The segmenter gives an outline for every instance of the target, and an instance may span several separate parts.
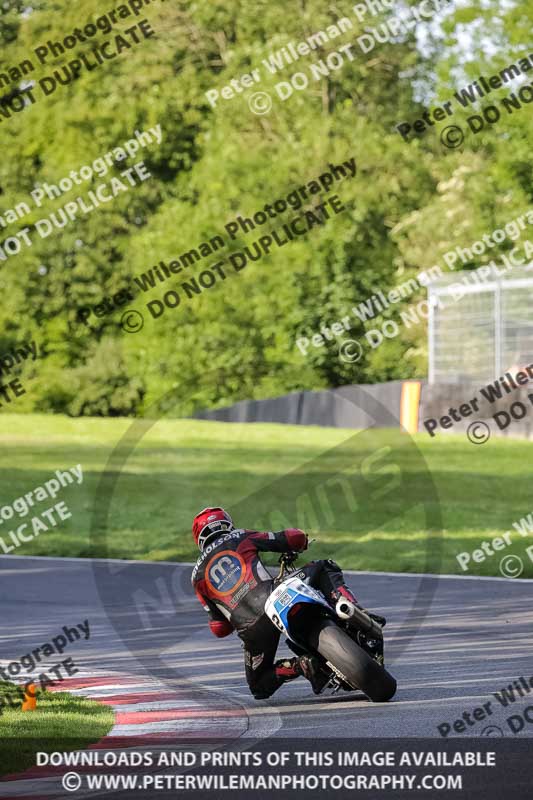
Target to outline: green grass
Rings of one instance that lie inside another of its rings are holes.
[[[16,555],[83,556],[163,560],[194,560],[197,555],[189,533],[192,515],[207,504],[225,504],[239,526],[277,528],[291,525],[304,527],[319,540],[311,548],[311,556],[335,558],[344,568],[402,571],[425,571],[456,574],[499,575],[498,566],[502,555],[520,554],[525,566],[523,577],[533,577],[533,563],[524,552],[533,541],[513,533],[513,546],[462,573],[455,554],[473,549],[512,528],[512,523],[533,510],[529,489],[532,443],[494,438],[481,447],[470,444],[465,436],[411,437],[392,429],[357,432],[348,430],[268,424],[245,425],[189,420],[162,420],[151,424],[135,423],[134,429],[146,428],[124,464],[114,461],[109,466],[117,479],[107,521],[92,518],[92,509],[105,507],[97,482],[114,449],[132,425],[131,419],[71,419],[59,416],[3,415],[0,419],[0,439],[3,455],[0,507],[48,480],[54,470],[81,464],[84,471],[83,485],[64,488],[56,500],[39,503],[37,513],[61,500],[66,503],[73,517],[13,551]],[[11,520],[0,523],[0,538],[14,527]]]
[[[66,751],[84,749],[90,744],[99,740],[108,733],[113,724],[113,713],[111,709],[94,701],[60,692],[43,692],[37,688],[37,710],[22,712],[20,695],[13,684],[1,681],[0,686],[0,704],[4,703],[0,719],[0,776],[19,772],[36,765],[36,752]]]

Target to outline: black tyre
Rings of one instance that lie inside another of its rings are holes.
[[[341,629],[331,619],[321,620],[319,625],[315,628],[310,638],[313,647],[317,652],[340,672],[347,683],[354,688],[361,689],[373,702],[384,702],[389,700],[394,696],[397,686],[396,681],[389,672],[375,661]]]

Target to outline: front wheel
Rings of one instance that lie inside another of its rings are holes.
[[[355,689],[361,689],[373,702],[384,702],[389,700],[394,696],[397,686],[396,681],[388,671],[374,660],[341,629],[331,619],[324,619],[314,630],[310,638],[314,649],[327,661],[338,670],[344,680]]]

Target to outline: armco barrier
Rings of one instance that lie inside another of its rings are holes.
[[[239,402],[229,407],[199,412],[194,415],[196,418],[232,422],[267,422],[338,427],[360,429],[375,425],[390,428],[390,419],[384,412],[380,413],[378,403],[400,424],[401,399],[403,382],[395,381],[380,384],[368,385],[351,385],[329,390],[293,392],[276,398],[261,400],[247,400]]]

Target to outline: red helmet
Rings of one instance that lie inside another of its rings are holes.
[[[231,517],[222,507],[207,507],[200,512],[193,520],[192,531],[193,537],[200,550],[203,550],[207,540],[214,536],[235,528]]]

